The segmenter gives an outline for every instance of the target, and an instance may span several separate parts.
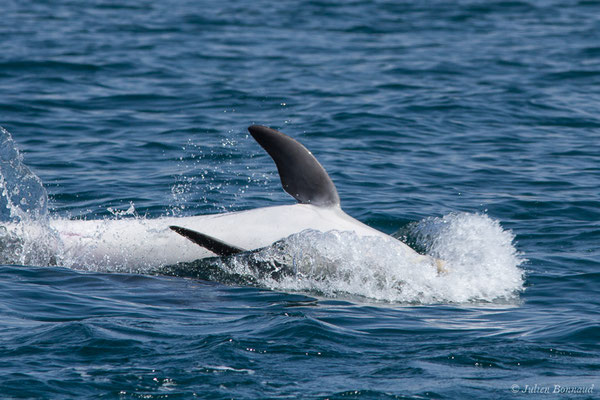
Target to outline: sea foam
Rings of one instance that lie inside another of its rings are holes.
[[[501,227],[497,221],[486,215],[462,213],[438,218],[430,218],[408,225],[403,231],[405,239],[425,251],[431,257],[430,262],[415,259],[411,251],[395,239],[384,240],[376,237],[359,237],[353,233],[333,231],[324,233],[310,230],[296,234],[252,254],[250,258],[245,255],[219,260],[218,267],[230,274],[242,277],[261,286],[277,290],[307,292],[328,297],[362,297],[377,301],[418,304],[513,301],[523,289],[524,271],[519,267],[524,261],[514,246],[514,235]],[[278,272],[264,274],[260,271]]]

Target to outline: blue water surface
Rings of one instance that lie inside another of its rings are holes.
[[[348,399],[598,398],[600,381],[600,2],[588,0],[492,1],[303,1],[299,2],[166,0],[2,1],[0,31],[0,124],[11,134],[27,165],[41,180],[49,195],[49,215],[73,218],[110,218],[131,208],[135,217],[184,216],[294,203],[281,189],[274,164],[245,131],[254,122],[279,129],[303,142],[324,165],[337,186],[346,213],[386,233],[410,231],[415,224],[458,213],[485,215],[513,233],[525,281],[510,298],[397,302],[355,294],[284,290],[170,276],[11,263],[0,266],[0,397],[10,399],[106,399],[273,398]],[[9,171],[3,151],[2,185]],[[1,243],[0,252],[11,253],[15,249]],[[33,184],[21,186],[30,196]]]

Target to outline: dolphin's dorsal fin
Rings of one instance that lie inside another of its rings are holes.
[[[332,206],[340,204],[339,196],[333,182],[325,170],[309,150],[297,141],[278,131],[264,126],[253,125],[248,128],[249,132],[260,145],[264,148],[274,161],[277,167],[284,190],[302,204],[310,204],[318,206]]]
[[[237,254],[245,251],[243,249],[230,245],[215,238],[199,232],[178,226],[169,226],[170,229],[185,237],[195,243],[220,256],[227,256]]]

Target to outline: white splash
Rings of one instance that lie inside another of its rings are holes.
[[[294,235],[256,253],[251,261],[273,265],[274,270],[279,265],[291,266],[294,273],[275,279],[270,275],[258,275],[247,258],[241,257],[220,265],[231,273],[246,276],[254,274],[259,285],[278,290],[310,292],[329,297],[359,296],[378,301],[421,304],[508,301],[515,300],[523,289],[523,270],[518,267],[523,261],[513,245],[514,235],[509,231],[503,230],[499,223],[484,214],[450,214],[442,218],[429,218],[409,226],[409,235],[434,258],[443,260],[443,268],[438,263],[416,260],[395,239],[385,240],[370,237],[360,238],[353,233],[332,231],[325,233],[306,231]]]
[[[55,262],[54,251],[47,244],[54,240],[54,234],[48,224],[48,214],[47,209],[48,197],[40,179],[24,164],[22,155],[18,150],[12,137],[4,128],[0,127],[0,262],[7,264],[26,264],[44,265]],[[6,228],[10,225],[11,229]]]
[[[24,164],[22,155],[18,150],[12,137],[4,128],[0,127],[0,221],[15,221],[37,219],[43,219],[47,217],[47,209],[48,197],[40,179]]]
[[[109,212],[113,215],[117,217],[128,216],[132,216],[136,215],[136,210],[133,202],[131,201],[130,200],[130,205],[128,209],[127,210],[123,210],[115,209],[111,207],[108,207],[107,210]]]

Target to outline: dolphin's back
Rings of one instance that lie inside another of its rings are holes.
[[[214,251],[210,251],[185,237],[172,231],[169,226],[176,225],[190,231],[200,232],[207,237],[216,238],[223,243],[241,250],[252,250],[267,246],[280,239],[307,229],[325,232],[332,230],[349,231],[355,232],[359,236],[369,236],[390,237],[359,222],[346,214],[338,207],[319,207],[301,204],[262,208],[237,212],[189,217],[169,217],[154,219],[84,220],[55,219],[51,221],[51,226],[59,235],[64,258],[80,265],[117,265],[122,267],[151,266],[167,265],[199,259],[216,255]]]

